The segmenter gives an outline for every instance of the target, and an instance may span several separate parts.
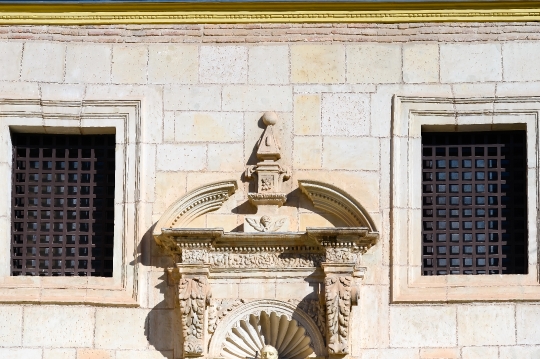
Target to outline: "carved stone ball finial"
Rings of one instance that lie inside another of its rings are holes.
[[[262,119],[265,125],[270,126],[270,125],[274,125],[277,123],[278,119],[277,113],[270,111],[263,113]]]
[[[270,345],[265,345],[261,350],[261,359],[278,359],[278,353],[277,349]]]

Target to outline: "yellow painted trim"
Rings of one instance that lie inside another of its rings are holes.
[[[0,4],[0,24],[63,25],[113,24],[183,24],[206,23],[364,23],[441,22],[487,22],[510,21],[540,21],[540,1],[513,1],[512,2],[430,3],[368,3],[191,3],[136,3],[56,5],[30,4]]]

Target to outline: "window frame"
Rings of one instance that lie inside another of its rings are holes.
[[[136,273],[136,260],[135,255],[139,230],[136,225],[139,200],[138,162],[140,125],[140,101],[134,100],[108,101],[89,100],[85,101],[52,101],[0,99],[0,108],[0,182],[10,195],[0,201],[0,232],[4,240],[0,242],[0,302],[78,303],[137,306]],[[116,138],[115,158],[116,166],[115,172],[113,277],[64,277],[10,276],[11,248],[11,228],[12,145],[10,132],[19,133],[72,134],[115,134]]]
[[[538,121],[540,114],[540,97],[441,98],[394,96],[392,125],[391,178],[391,196],[392,294],[392,302],[458,302],[508,300],[540,300],[540,284],[538,278],[538,240],[537,233],[538,197],[539,180],[537,175],[539,154]],[[421,156],[421,131],[437,132],[506,130],[504,129],[525,129],[527,138],[527,167],[528,189],[527,210],[528,246],[528,274],[482,275],[456,275],[422,276],[421,269],[421,257],[422,193],[420,184],[422,175]]]

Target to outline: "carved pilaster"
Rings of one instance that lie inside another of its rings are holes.
[[[181,276],[179,283],[178,292],[184,342],[183,345],[183,351],[184,357],[199,357],[204,355],[205,315],[205,310],[211,298],[211,292],[208,283],[208,275],[209,271],[207,266],[195,265],[180,265],[179,268]]]
[[[322,298],[326,307],[326,327],[327,331],[326,336],[327,346],[329,357],[339,358],[349,353],[350,342],[349,339],[349,326],[351,310],[352,305],[357,305],[357,291],[354,285],[352,273],[354,269],[354,263],[323,263],[322,266],[324,270],[325,274],[324,296]]]

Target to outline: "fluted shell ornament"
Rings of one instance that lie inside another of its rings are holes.
[[[304,328],[298,326],[297,320],[290,320],[284,315],[278,317],[275,312],[267,313],[263,311],[259,315],[251,314],[248,321],[240,320],[237,325],[230,330],[222,348],[221,356],[226,359],[233,359],[260,358],[261,349],[266,345],[270,345],[278,350],[279,359],[304,359],[314,353],[313,349],[310,345],[311,341]]]

